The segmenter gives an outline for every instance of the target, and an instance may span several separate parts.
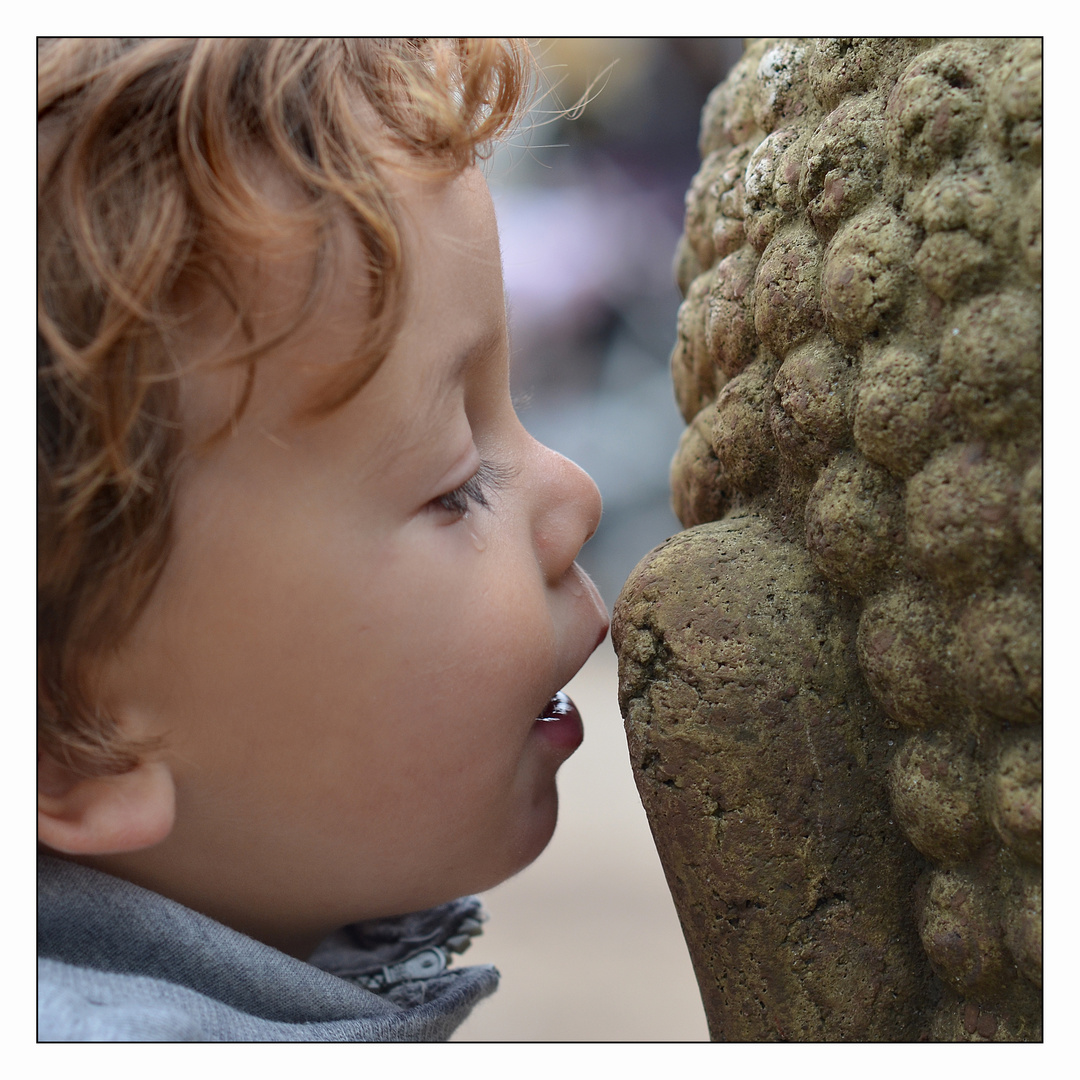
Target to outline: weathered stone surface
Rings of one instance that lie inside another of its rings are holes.
[[[855,612],[818,573],[804,548],[785,540],[768,518],[748,513],[681,533],[644,560],[628,583],[612,633],[621,658],[621,700],[636,779],[684,925],[714,1039],[914,1039],[929,1032],[929,971],[919,951],[908,897],[922,864],[905,841],[881,792],[895,735],[882,724],[855,662]]]
[[[691,186],[676,272],[685,297],[672,364],[677,399],[689,426],[672,465],[673,504],[687,530],[646,557],[622,590],[613,627],[631,758],[695,964],[714,1039],[1039,1039],[1041,1031],[1042,688],[1041,667],[1041,250],[1041,42],[961,39],[760,39],[710,97],[702,115],[702,168]]]

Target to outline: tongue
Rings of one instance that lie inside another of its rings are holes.
[[[562,691],[558,691],[545,707],[538,719],[542,721],[555,721],[571,716],[575,716],[580,720],[580,715],[572,699]]]

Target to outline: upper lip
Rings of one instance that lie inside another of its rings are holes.
[[[599,617],[596,636],[591,640],[583,637],[584,648],[582,654],[576,658],[572,669],[556,690],[562,689],[582,668],[594,651],[603,643],[609,632],[610,622],[607,612],[599,593],[589,577],[574,564],[582,582],[587,586],[593,602],[588,605],[589,610],[582,613],[582,620],[587,619],[591,613]]]
[[[562,679],[543,702],[535,715],[539,717],[554,695],[566,685],[582,668],[590,656],[608,635],[610,621],[606,607],[594,583],[575,561],[568,572],[574,574],[586,589],[587,595],[582,597],[578,617],[583,625],[592,618],[597,618],[597,635],[591,640],[584,635],[579,639],[581,643],[581,651],[573,654],[570,668],[559,673]]]

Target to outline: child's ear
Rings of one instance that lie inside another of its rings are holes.
[[[101,855],[135,851],[157,844],[171,832],[175,819],[175,787],[171,771],[163,761],[144,760],[133,769],[122,774],[87,778],[73,772],[50,755],[41,752],[38,766],[39,820],[38,837],[40,842],[57,852],[74,855]]]

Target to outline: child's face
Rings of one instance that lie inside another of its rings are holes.
[[[507,332],[496,226],[487,186],[476,169],[451,182],[399,180],[406,218],[406,261],[413,269],[405,325],[387,361],[357,397],[322,421],[298,426],[289,417],[332,366],[346,362],[365,331],[357,241],[346,228],[330,304],[294,338],[259,362],[255,394],[235,433],[181,476],[173,549],[148,609],[107,675],[108,696],[120,712],[163,734],[177,793],[177,823],[164,842],[142,851],[98,859],[98,863],[298,955],[345,921],[415,910],[498,883],[534,859],[550,839],[556,816],[555,771],[578,743],[573,726],[536,722],[547,702],[574,674],[607,632],[606,610],[574,559],[600,518],[599,492],[583,471],[530,437],[518,421],[509,397]],[[260,279],[258,294],[270,326],[275,311],[294,303],[302,268],[277,266]],[[218,376],[184,383],[185,424],[211,423],[224,404]],[[462,515],[482,461],[498,483]]]

